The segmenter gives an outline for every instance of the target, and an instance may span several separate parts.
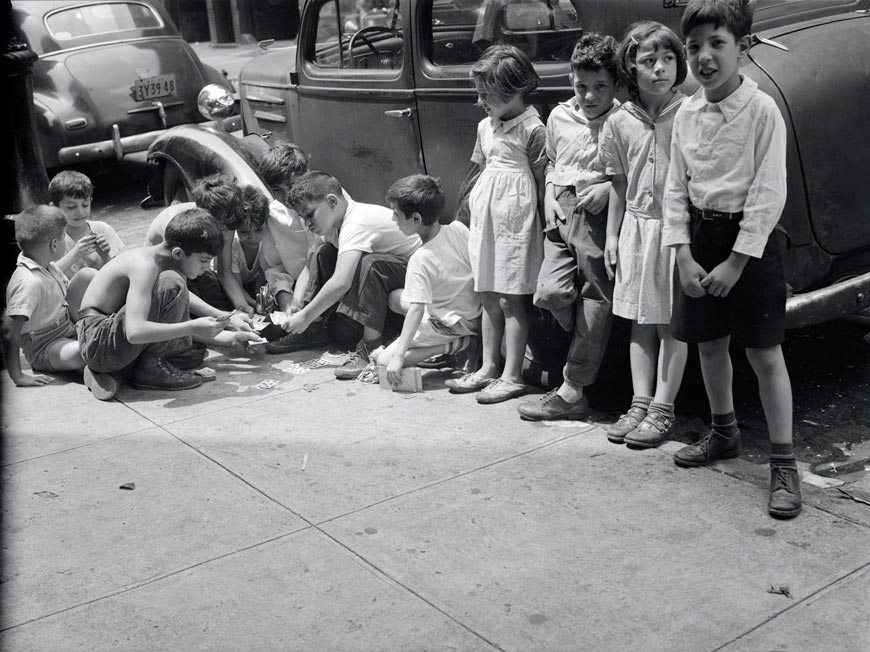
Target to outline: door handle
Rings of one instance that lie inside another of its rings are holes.
[[[411,117],[414,111],[414,109],[410,107],[399,110],[388,110],[384,112],[386,116],[399,118],[402,117]]]

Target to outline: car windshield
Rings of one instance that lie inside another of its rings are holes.
[[[53,38],[58,41],[68,41],[74,39],[134,30],[164,27],[160,17],[146,4],[119,2],[76,6],[49,14],[45,19],[46,27]]]

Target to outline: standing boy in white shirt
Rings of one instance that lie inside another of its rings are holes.
[[[671,326],[675,339],[698,343],[702,371],[712,414],[712,430],[698,442],[674,453],[675,464],[685,467],[703,466],[718,459],[737,458],[742,448],[734,410],[729,345],[731,337],[746,349],[746,355],[756,375],[771,442],[769,514],[781,518],[795,517],[801,510],[800,484],[792,444],[792,397],[790,381],[781,348],[784,335],[786,289],[779,243],[771,234],[780,217],[786,198],[786,134],[784,121],[773,99],[759,90],[754,81],[739,74],[739,67],[750,46],[752,10],[748,0],[689,0],[681,22],[689,67],[702,87],[678,109],[673,128],[671,161],[665,193],[663,246],[675,246],[682,291],[676,294]]]

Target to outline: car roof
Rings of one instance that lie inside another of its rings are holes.
[[[89,46],[112,41],[161,36],[180,36],[162,5],[151,0],[47,0],[38,2],[19,0],[13,0],[10,24],[12,34],[25,41],[38,54],[43,55],[75,47]],[[129,29],[122,32],[97,34],[63,41],[55,39],[46,27],[44,17],[58,10],[69,8],[113,4],[130,4],[145,5],[160,18],[162,26],[149,28]]]

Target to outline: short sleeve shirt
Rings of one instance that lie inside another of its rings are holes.
[[[112,227],[105,222],[93,220],[88,220],[88,224],[92,233],[103,236],[108,244],[109,250],[109,257],[113,258],[118,255],[124,246],[120,238]],[[68,271],[70,277],[83,268],[91,268],[98,269],[102,267],[104,263],[102,258],[99,253],[95,252],[74,262],[70,267]],[[75,245],[76,241],[64,231],[64,240],[68,251]]]
[[[407,269],[403,299],[411,303],[425,303],[430,316],[437,319],[447,326],[452,326],[463,319],[470,320],[481,315],[481,304],[478,294],[474,292],[474,282],[468,250],[469,230],[463,223],[455,221],[442,226],[438,234],[431,240],[423,244],[410,258]]]
[[[603,115],[591,120],[585,117],[575,97],[555,107],[548,118],[546,128],[547,155],[549,160],[546,173],[546,182],[562,186],[574,186],[578,192],[594,184],[606,181],[608,177],[598,156],[600,132],[605,122],[621,105],[615,100],[610,110]]]
[[[345,215],[338,232],[337,241],[338,254],[348,251],[360,251],[364,253],[392,254],[407,259],[418,249],[421,243],[417,235],[407,236],[401,232],[393,220],[391,209],[382,206],[362,203],[350,200]]]
[[[52,262],[46,269],[22,253],[18,256],[16,268],[12,275],[6,289],[6,316],[21,316],[27,319],[21,330],[22,333],[36,332],[63,319],[67,319],[66,295],[68,288],[68,280],[62,271]]]

